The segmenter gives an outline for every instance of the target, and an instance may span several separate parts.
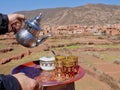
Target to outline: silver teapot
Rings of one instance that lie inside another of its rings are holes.
[[[23,28],[16,33],[16,39],[18,42],[19,43],[24,46],[27,47],[34,47],[39,45],[43,42],[49,37],[51,36],[51,34],[45,35],[44,37],[44,35],[41,37],[39,37],[39,35],[42,30],[39,26],[39,22],[41,19],[41,14],[38,16],[37,16],[30,20],[25,20],[25,23],[24,28]]]

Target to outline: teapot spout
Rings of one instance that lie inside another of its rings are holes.
[[[50,34],[43,36],[39,39],[37,41],[36,46],[38,46],[45,41],[46,41],[46,39],[52,36],[51,32]]]

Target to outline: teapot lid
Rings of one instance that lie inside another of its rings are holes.
[[[37,23],[36,23],[32,21],[26,20],[25,23],[30,27],[35,29],[36,30],[42,30]]]
[[[39,26],[39,22],[41,19],[42,14],[40,12],[39,16],[37,16],[30,20],[25,20],[25,22],[30,28],[34,28],[36,30],[42,30]]]

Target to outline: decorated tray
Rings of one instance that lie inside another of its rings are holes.
[[[12,74],[15,74],[21,72],[25,73],[28,77],[35,79],[39,81],[41,81],[37,79],[40,79],[38,78],[42,76],[40,75],[44,76],[42,75],[47,75],[47,74],[49,75],[45,77],[50,77],[51,73],[55,72],[54,71],[50,72],[45,72],[40,68],[40,64],[39,60],[37,60],[35,61],[29,62],[18,66],[16,67],[12,70]],[[61,80],[57,80],[57,78],[53,79],[54,80],[45,81],[45,80],[42,82],[41,82],[43,86],[52,86],[56,85],[65,84],[69,83],[74,82],[77,80],[81,79],[84,75],[84,70],[79,66],[78,65],[78,69],[77,73],[73,78]]]

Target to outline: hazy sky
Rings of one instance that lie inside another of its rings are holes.
[[[92,4],[99,3],[107,4],[116,5],[120,5],[120,0],[0,0],[0,13],[9,14],[7,13],[12,13],[18,11],[31,10],[40,9],[49,8],[64,7],[74,7],[84,5],[91,3],[91,4],[94,3]]]

